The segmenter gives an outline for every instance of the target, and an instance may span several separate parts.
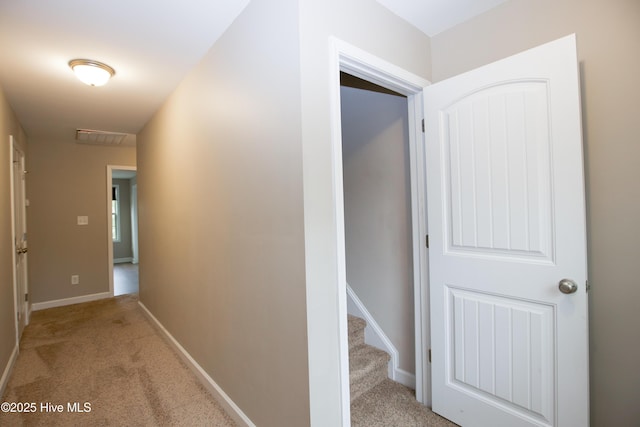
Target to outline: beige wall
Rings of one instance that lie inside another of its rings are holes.
[[[27,196],[30,202],[27,214],[29,239],[29,284],[33,303],[44,302],[100,293],[109,291],[108,266],[108,245],[111,241],[108,231],[106,165],[136,166],[135,147],[114,147],[77,144],[72,137],[66,140],[30,139],[28,154]],[[89,225],[77,226],[78,215],[89,216]],[[80,276],[80,285],[71,285],[70,277],[75,274]]]
[[[330,69],[329,37],[333,36],[424,78],[430,78],[430,39],[373,0],[354,0],[346,2],[341,0],[300,0],[302,113],[305,237],[305,258],[308,318],[311,418],[320,426],[338,426],[342,424],[342,404],[339,347],[341,339],[338,326],[338,304],[342,296],[338,296],[338,275],[335,209],[332,167],[331,125],[332,101],[331,73],[338,71]]]
[[[347,265],[347,282],[374,318],[398,351],[400,369],[415,375],[414,317],[410,174],[409,169],[409,144],[407,99],[403,97],[356,88],[342,86],[341,91],[343,174],[346,259]]]
[[[10,162],[11,144],[9,143],[10,135],[12,135],[21,148],[26,151],[27,145],[27,140],[23,130],[14,113],[7,101],[2,87],[0,87],[0,264],[0,378],[4,373],[16,344],[15,312],[14,301],[12,249],[12,225],[11,214],[12,210],[11,197],[11,171]]]
[[[257,426],[309,426],[309,403],[307,359],[300,121],[299,44],[296,0],[253,0],[175,91],[138,136],[138,183],[140,266],[140,300]]]
[[[432,39],[433,79],[437,81],[484,64],[571,33],[576,33],[582,81],[582,100],[586,174],[588,234],[589,238],[590,324],[591,406],[592,426],[623,426],[640,425],[640,371],[637,366],[640,343],[636,331],[640,318],[638,303],[640,297],[638,252],[640,207],[640,170],[637,165],[640,154],[640,111],[637,106],[640,95],[640,2],[633,0],[513,0],[500,7]]]

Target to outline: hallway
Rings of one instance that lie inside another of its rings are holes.
[[[20,346],[20,352],[1,402],[11,402],[30,405],[27,411],[0,413],[0,425],[12,426],[31,425],[62,426],[76,425],[93,426],[117,425],[210,426],[234,426],[235,424],[168,345],[149,321],[138,304],[137,294],[118,297],[34,312],[30,325],[26,327]]]
[[[114,295],[117,296],[127,294],[137,294],[139,290],[139,281],[138,264],[126,263],[118,263],[113,265]]]

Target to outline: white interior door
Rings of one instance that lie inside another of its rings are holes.
[[[24,153],[16,147],[11,137],[12,161],[12,178],[13,186],[12,190],[13,196],[13,224],[14,246],[15,253],[14,258],[14,272],[15,302],[17,321],[17,333],[19,339],[25,326],[28,322],[28,302],[26,296],[28,291],[27,286],[27,246],[26,213],[25,172],[25,160]]]
[[[575,36],[567,37],[425,88],[425,114],[427,126],[427,183],[430,248],[430,272],[433,410],[463,426],[588,426],[588,338],[585,211],[579,89]]]

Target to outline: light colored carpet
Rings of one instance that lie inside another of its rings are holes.
[[[351,427],[454,427],[457,425],[434,413],[416,401],[412,390],[390,379],[386,379],[351,403]]]
[[[350,379],[351,387],[351,427],[452,427],[456,425],[434,413],[426,407],[416,401],[414,391],[400,384],[389,379],[387,375],[387,366],[390,358],[388,354],[365,343],[365,331],[366,323],[363,319],[348,315],[349,351]]]
[[[349,350],[350,388],[350,398],[351,402],[355,401],[357,398],[366,393],[388,377],[388,363],[391,357],[385,352],[369,345],[360,345]]]
[[[35,403],[35,413],[0,413],[0,426],[199,426],[223,427],[236,425],[166,343],[144,315],[137,303],[137,295],[124,295],[114,298],[35,312],[22,337],[20,353],[1,402]],[[455,425],[440,417],[418,403],[410,389],[387,379],[353,401],[351,406],[353,427],[450,427]],[[46,412],[46,404],[63,406],[62,412]],[[69,405],[82,409],[86,412],[69,412]]]
[[[24,331],[19,356],[1,402],[34,402],[37,409],[34,413],[0,413],[0,426],[234,426],[235,424],[166,343],[147,319],[138,305],[136,295],[124,295],[115,298],[34,312],[31,323]],[[90,412],[76,413],[69,412],[68,404],[77,403],[82,409],[87,402],[90,406]],[[63,405],[63,412],[43,412],[41,404]]]
[[[365,331],[366,323],[364,319],[349,315],[348,320],[349,364],[350,386],[350,401],[352,402],[362,395],[366,393],[388,377],[388,365],[390,357],[387,353],[365,343]]]

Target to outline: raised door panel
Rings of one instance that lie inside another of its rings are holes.
[[[546,81],[519,81],[489,87],[465,96],[443,110],[440,116],[444,157],[443,162],[447,199],[445,216],[449,226],[445,228],[446,250],[451,253],[482,256],[527,258],[531,261],[553,263],[553,247],[552,196],[549,176],[551,151],[548,121],[548,90]]]
[[[554,330],[555,309],[552,305],[518,300],[447,286],[447,302],[446,313],[447,333],[445,359],[446,380],[450,386],[474,398],[525,419],[530,419],[539,425],[552,425],[555,411],[555,383],[554,360],[556,336]]]

